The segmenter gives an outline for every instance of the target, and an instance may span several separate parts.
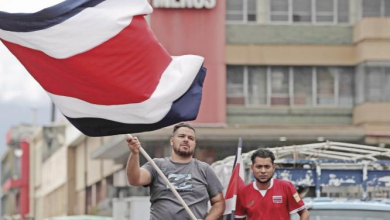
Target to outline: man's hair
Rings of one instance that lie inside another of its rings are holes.
[[[270,158],[272,162],[273,165],[274,163],[275,157],[272,151],[271,151],[267,149],[259,149],[253,153],[251,157],[252,164],[254,164],[254,163],[256,157],[265,158]]]
[[[174,126],[173,133],[174,134],[179,128],[184,127],[188,128],[194,131],[195,133],[195,129],[189,124],[184,122],[180,122],[182,123],[179,123]]]

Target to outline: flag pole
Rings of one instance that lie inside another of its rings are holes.
[[[142,154],[148,161],[153,167],[157,172],[159,175],[168,186],[173,193],[190,216],[192,220],[198,220],[181,197],[174,187],[169,181],[165,175],[164,175],[160,169],[152,159],[142,147],[140,147],[140,151]]]
[[[242,153],[240,150],[240,155],[238,153],[239,149],[241,148],[242,151],[242,138],[240,137],[238,141],[238,148],[234,163],[234,165],[232,171],[233,172],[236,165],[236,163],[238,159],[238,158],[236,157],[241,156],[241,152]],[[235,218],[235,210],[236,209],[232,210],[232,212],[230,216],[230,220],[234,220]],[[241,166],[244,164],[240,164]]]

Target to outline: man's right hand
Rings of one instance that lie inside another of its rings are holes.
[[[132,137],[131,135],[127,135],[126,140],[128,144],[128,148],[130,149],[131,153],[128,160],[126,170],[129,183],[133,186],[140,186],[149,185],[151,182],[152,178],[150,172],[148,171],[144,168],[140,168],[139,160],[139,156],[141,145],[137,137]]]
[[[138,155],[140,153],[140,149],[141,145],[137,137],[132,137],[131,135],[127,135],[127,136],[126,140],[128,144],[128,148],[129,148],[132,154]]]

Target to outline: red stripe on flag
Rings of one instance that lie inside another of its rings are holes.
[[[56,59],[49,56],[40,51],[30,49],[9,42],[3,41],[9,49],[20,61],[45,90],[53,94],[77,98],[94,104],[111,105],[138,103],[147,100],[152,94],[158,85],[161,75],[170,63],[172,59],[165,49],[159,44],[156,38],[148,26],[143,16],[135,16],[130,25],[121,31],[118,35],[96,47],[84,53],[65,59]],[[81,40],[88,41],[88,39],[79,39]]]
[[[244,180],[240,177],[239,172],[241,164],[237,163],[235,166],[230,179],[227,191],[226,192],[225,199],[227,199],[231,198],[235,195],[237,195],[238,191],[241,187],[245,185]]]

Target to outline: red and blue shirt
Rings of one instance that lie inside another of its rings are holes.
[[[270,187],[266,190],[263,196],[256,184],[256,181],[247,185],[240,189],[238,194],[235,214],[235,218],[247,218],[247,220],[290,220],[290,215],[307,208],[304,203],[292,183],[284,180],[272,179]]]

